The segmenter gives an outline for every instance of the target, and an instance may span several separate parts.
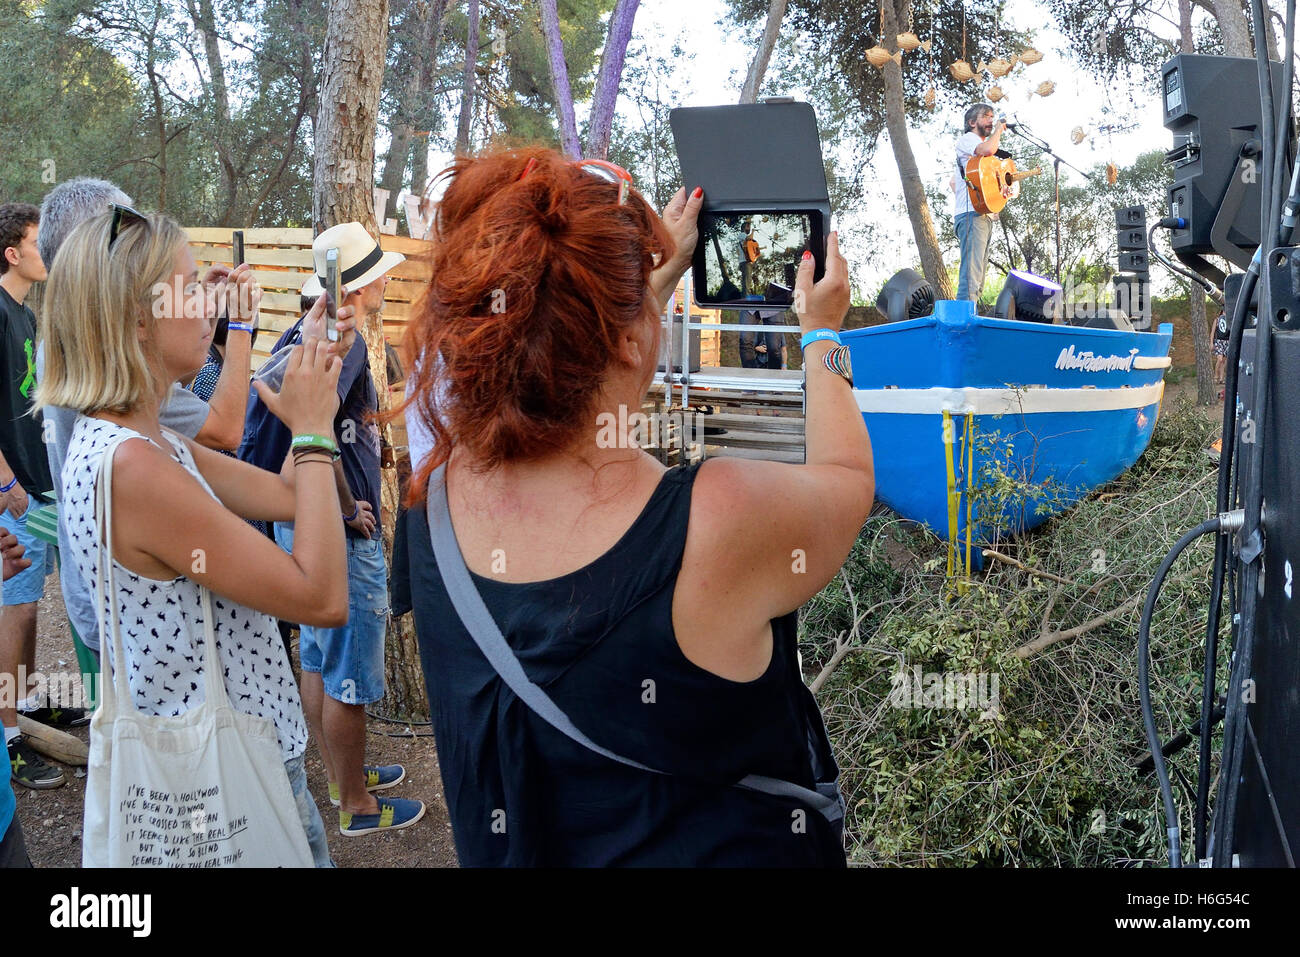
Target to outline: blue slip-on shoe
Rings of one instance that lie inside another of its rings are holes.
[[[383,831],[396,830],[414,825],[424,816],[426,808],[423,802],[414,800],[395,798],[378,798],[379,814],[357,815],[339,810],[339,831],[343,836],[352,837]]]
[[[405,768],[399,764],[381,766],[362,766],[366,779],[366,789],[370,792],[382,791],[394,787],[402,782],[406,776]],[[335,807],[340,806],[340,792],[337,782],[328,782],[328,788],[330,803]]]

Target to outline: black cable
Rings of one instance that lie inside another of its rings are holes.
[[[1276,232],[1274,213],[1280,218],[1280,200],[1273,196],[1276,138],[1270,64],[1263,40],[1267,27],[1262,0],[1252,0],[1251,6],[1261,107],[1262,204],[1259,247],[1255,258],[1260,261],[1261,283],[1259,319],[1256,325],[1253,419],[1257,439],[1249,459],[1249,473],[1243,488],[1244,525],[1240,535],[1239,559],[1243,565],[1240,577],[1240,626],[1228,690],[1229,706],[1224,725],[1224,748],[1221,766],[1223,789],[1215,811],[1217,837],[1214,855],[1214,866],[1230,867],[1235,841],[1236,815],[1245,739],[1245,703],[1241,701],[1241,685],[1252,672],[1262,539],[1261,518],[1263,473],[1262,434],[1264,428],[1271,360],[1271,296],[1269,272],[1263,261]],[[1294,0],[1289,0],[1287,20],[1294,20]]]
[[[381,715],[366,710],[367,717],[372,719],[391,724],[418,727],[424,727],[433,725],[431,721],[412,721],[397,719]]]
[[[1195,852],[1199,861],[1206,856],[1207,826],[1211,750],[1213,729],[1206,716],[1212,713],[1217,694],[1217,651],[1224,584],[1231,558],[1228,536],[1220,536],[1216,541],[1211,594],[1207,624],[1203,671],[1202,718],[1198,767],[1198,782],[1193,831]],[[1258,277],[1259,262],[1255,259],[1245,275],[1234,308],[1225,363],[1225,383],[1216,510],[1220,515],[1235,507],[1236,501],[1233,479],[1236,450],[1236,411],[1240,352],[1249,305]]]
[[[1168,553],[1154,576],[1143,608],[1138,641],[1138,683],[1143,722],[1165,809],[1166,827],[1169,844],[1169,867],[1181,868],[1181,849],[1178,820],[1166,762],[1162,750],[1162,745],[1156,729],[1150,694],[1149,651],[1149,637],[1151,621],[1156,601],[1169,570],[1185,548],[1202,535],[1218,531],[1221,521],[1216,517],[1202,523],[1184,534]]]
[[[1202,287],[1207,295],[1211,297],[1218,305],[1223,306],[1224,302],[1223,296],[1216,287],[1207,280],[1191,271],[1175,265],[1158,250],[1154,242],[1154,233],[1157,228],[1172,228],[1165,218],[1153,224],[1148,232],[1147,239],[1148,249],[1157,260],[1168,269],[1187,278]]]

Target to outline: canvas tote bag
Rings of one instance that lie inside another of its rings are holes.
[[[101,649],[111,640],[115,668],[103,654],[100,679],[101,701],[91,723],[83,845],[83,867],[311,867],[313,861],[282,758],[273,721],[234,710],[227,695],[215,641],[211,593],[202,587],[205,637],[205,701],[176,718],[148,716],[136,711],[127,681],[112,561],[112,460],[118,444],[130,435],[115,440],[104,454],[96,490],[96,523],[108,541],[101,545],[97,589],[101,609],[106,591],[113,596],[108,621],[101,624]]]

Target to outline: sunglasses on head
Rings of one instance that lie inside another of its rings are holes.
[[[140,212],[129,206],[117,204],[112,204],[111,209],[113,214],[108,241],[108,247],[111,248],[122,229],[136,223],[148,224],[147,218]]]
[[[635,185],[633,178],[628,171],[617,165],[604,160],[594,159],[577,160],[572,163],[586,173],[619,186],[618,202],[620,206],[626,204],[629,188]],[[530,158],[519,178],[523,179],[537,166],[537,159]]]

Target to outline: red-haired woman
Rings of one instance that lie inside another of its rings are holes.
[[[811,259],[799,266],[797,289],[804,330],[828,330],[803,350],[807,377],[807,465],[726,460],[667,469],[628,438],[610,443],[608,423],[638,412],[658,363],[661,312],[691,258],[702,194],[679,192],[660,220],[618,169],[532,148],[455,161],[437,214],[430,288],[409,329],[413,371],[407,414],[428,424],[436,445],[413,474],[394,572],[395,608],[413,606],[443,782],[462,865],[844,865],[837,772],[820,715],[796,664],[796,610],[831,579],[846,557],[873,502],[871,446],[848,381],[824,361],[847,310],[850,286],[835,235],[830,236],[825,277],[814,285]]]

